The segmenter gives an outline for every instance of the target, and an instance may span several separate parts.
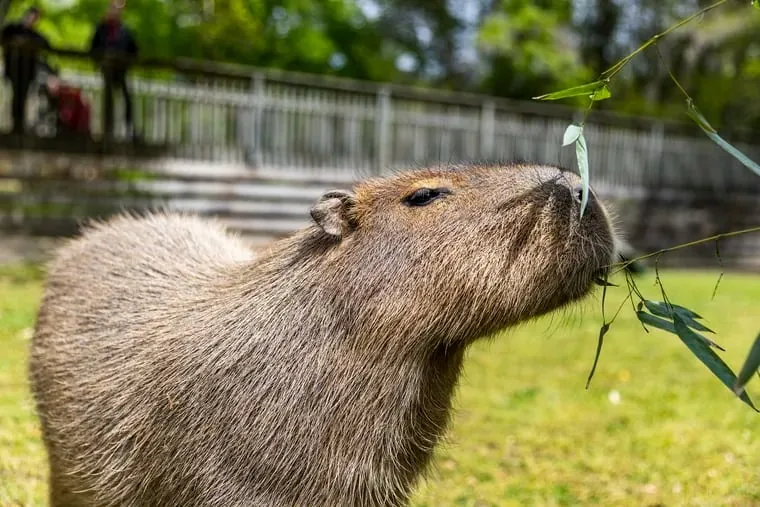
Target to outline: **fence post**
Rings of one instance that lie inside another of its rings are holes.
[[[257,168],[261,166],[263,162],[262,149],[263,142],[262,137],[263,111],[265,99],[265,75],[260,71],[253,74],[251,82],[251,91],[253,98],[253,106],[251,109],[251,123],[252,131],[250,135],[249,146],[249,154],[248,158],[250,163]]]
[[[480,158],[488,160],[492,160],[494,156],[495,138],[495,106],[493,100],[488,99],[483,102],[481,107],[480,128]]]
[[[391,122],[391,95],[390,90],[387,86],[383,86],[378,90],[377,95],[376,111],[375,166],[376,174],[380,174],[387,168],[390,149],[390,145],[389,141]]]

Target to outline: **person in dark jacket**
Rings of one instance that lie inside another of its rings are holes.
[[[90,51],[95,57],[111,53],[118,58],[135,58],[138,54],[138,47],[132,32],[122,23],[121,16],[124,4],[115,0],[111,5],[105,17],[96,27],[90,43]],[[110,81],[114,90],[119,89],[123,95],[125,106],[125,117],[128,134],[134,136],[131,98],[127,80],[127,73],[130,62],[118,61],[111,61],[102,67],[104,79]],[[108,107],[113,108],[112,102]]]
[[[38,61],[38,49],[43,48],[50,48],[48,41],[40,34],[34,28],[40,17],[39,8],[31,7],[24,14],[20,22],[10,23],[3,28],[0,39],[4,49],[4,70],[5,76],[12,84],[12,109],[13,133],[24,133],[24,128],[27,93],[36,76]],[[31,46],[21,47],[13,47],[16,42],[31,44]]]

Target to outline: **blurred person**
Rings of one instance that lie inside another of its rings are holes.
[[[125,119],[128,135],[134,139],[135,135],[133,126],[132,103],[129,88],[127,82],[127,74],[130,62],[122,60],[125,56],[130,59],[137,57],[138,53],[138,46],[132,33],[122,21],[121,17],[125,2],[116,0],[110,6],[102,21],[96,25],[90,44],[90,52],[97,55],[108,56],[107,53],[116,53],[117,60],[111,60],[101,67],[105,81],[109,80],[113,89],[119,89],[124,99],[125,107]],[[106,105],[113,110],[113,102]]]
[[[12,117],[14,133],[23,133],[25,129],[26,100],[30,86],[36,78],[38,62],[38,52],[40,48],[50,49],[50,45],[46,38],[36,31],[35,27],[41,16],[40,10],[36,7],[29,7],[24,14],[19,22],[10,23],[4,27],[0,36],[0,41],[4,48],[4,72],[6,77],[12,85]],[[13,47],[14,43],[26,43],[31,43],[31,47]]]

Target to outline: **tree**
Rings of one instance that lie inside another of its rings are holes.
[[[541,92],[563,87],[586,80],[590,77],[589,69],[582,63],[578,41],[570,22],[572,6],[570,0],[558,1],[501,0],[484,21],[479,33],[478,46],[490,66],[490,72],[482,85],[482,91],[495,95],[527,99]]]

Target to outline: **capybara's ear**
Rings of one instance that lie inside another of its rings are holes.
[[[315,205],[311,208],[310,213],[315,223],[326,233],[339,240],[351,227],[351,222],[349,217],[351,209],[354,205],[355,201],[354,195],[351,192],[343,190],[332,190],[323,194]]]

